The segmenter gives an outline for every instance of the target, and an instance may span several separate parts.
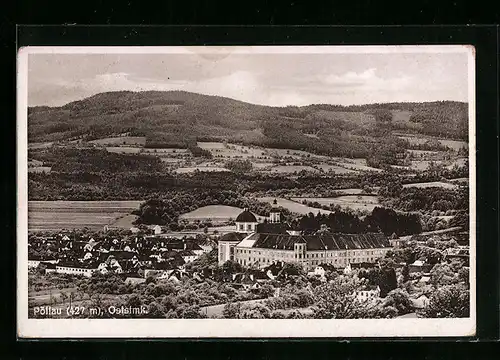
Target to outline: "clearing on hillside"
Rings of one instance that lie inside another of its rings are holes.
[[[146,137],[138,137],[124,136],[121,136],[117,137],[112,137],[93,140],[92,140],[88,142],[100,145],[133,145],[142,147],[145,145],[146,141]]]
[[[323,214],[327,214],[331,213],[331,211],[310,207],[294,201],[282,198],[268,197],[257,198],[258,201],[265,202],[272,204],[275,199],[277,200],[277,205],[287,209],[291,212],[303,215],[306,215],[310,213],[317,214],[319,211]]]
[[[371,212],[374,208],[380,204],[378,199],[376,196],[362,195],[347,195],[343,196],[335,197],[331,198],[309,197],[306,198],[302,197],[295,197],[291,199],[300,203],[305,200],[312,202],[316,202],[322,205],[338,205],[344,208],[350,208],[354,210],[358,210]]]
[[[238,215],[244,210],[237,207],[222,205],[209,205],[207,206],[201,207],[193,211],[180,215],[179,219],[192,221],[197,220],[207,220],[209,219],[219,221],[227,221],[231,219],[235,220]],[[255,213],[256,218],[262,220],[266,217],[261,216]]]

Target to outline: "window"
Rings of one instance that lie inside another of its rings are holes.
[[[251,224],[247,224],[247,230],[251,230]]]
[[[240,224],[239,227],[240,230],[244,230],[244,225],[242,224]]]

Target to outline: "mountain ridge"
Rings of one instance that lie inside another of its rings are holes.
[[[29,142],[58,141],[77,137],[91,139],[127,132],[137,136],[144,136],[148,138],[175,137],[186,139],[224,139],[230,141],[245,141],[247,136],[255,136],[250,141],[263,141],[267,137],[266,128],[281,127],[285,132],[308,133],[323,133],[327,136],[368,135],[377,127],[375,116],[377,111],[383,110],[392,112],[394,129],[453,138],[466,138],[468,126],[468,103],[449,101],[393,103],[380,103],[348,106],[327,104],[314,104],[303,106],[291,106],[277,107],[253,104],[227,97],[201,94],[177,90],[171,91],[114,91],[101,93],[57,107],[37,106],[28,108],[28,130]]]

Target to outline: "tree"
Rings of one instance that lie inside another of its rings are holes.
[[[162,305],[158,304],[155,300],[154,302],[150,303],[148,307],[148,311],[147,316],[149,318],[164,318],[165,316]]]
[[[240,318],[242,311],[242,306],[240,302],[232,303],[233,302],[228,302],[224,307],[222,314],[224,318],[235,319],[236,319]]]
[[[400,289],[396,289],[389,292],[385,299],[385,303],[384,306],[391,306],[396,308],[399,316],[412,312],[414,309],[413,305],[409,298],[409,294],[404,290]]]
[[[456,283],[458,281],[458,277],[452,268],[449,264],[436,264],[433,268],[430,273],[430,281],[433,285],[437,286],[444,285],[448,285]]]
[[[364,303],[360,302],[356,300],[356,291],[362,287],[366,282],[366,280],[360,279],[356,276],[339,276],[330,282],[316,287],[313,291],[316,302],[313,311],[314,318],[323,319],[346,319],[359,318],[363,317]]]
[[[222,269],[225,274],[233,274],[241,272],[243,269],[242,265],[232,260],[228,260],[222,265]]]
[[[455,285],[448,285],[438,289],[431,295],[428,306],[422,311],[422,316],[429,318],[460,318],[469,317],[470,311],[470,295],[469,290],[462,285],[453,284]]]
[[[253,167],[252,161],[248,160],[233,159],[227,162],[226,161],[225,167],[230,170],[236,173],[247,173],[251,171]]]

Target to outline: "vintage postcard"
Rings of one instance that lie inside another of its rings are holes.
[[[425,46],[53,47],[25,47],[18,53],[18,337],[24,338],[145,337],[173,338],[364,337],[428,337],[473,336],[476,330],[475,221],[475,56],[473,46]]]

